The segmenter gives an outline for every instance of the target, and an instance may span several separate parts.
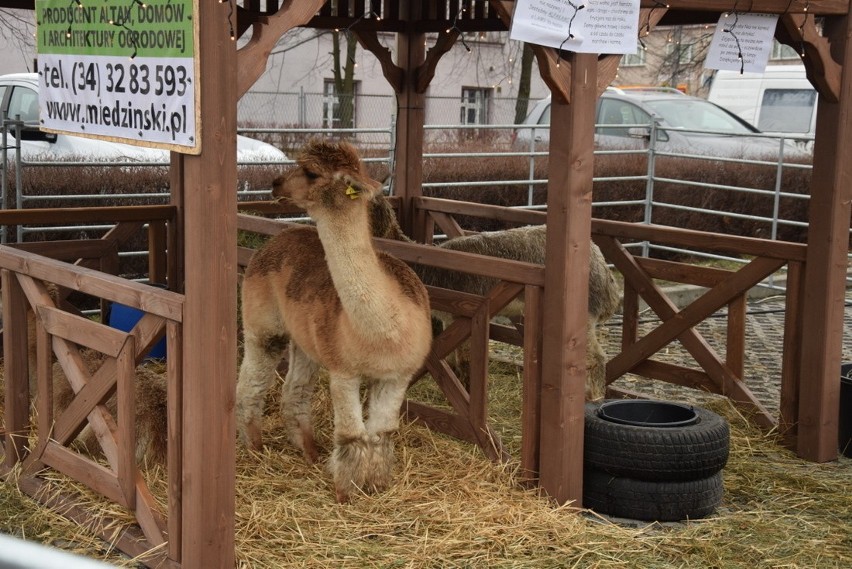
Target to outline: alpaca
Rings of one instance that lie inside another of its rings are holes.
[[[588,311],[589,317],[587,329],[587,369],[586,398],[591,401],[603,398],[606,390],[605,373],[606,355],[597,338],[597,326],[611,317],[619,307],[621,300],[621,290],[597,245],[591,242]],[[438,246],[445,249],[473,253],[544,265],[546,226],[527,226],[498,231],[486,232],[462,236],[447,240]],[[425,265],[416,265],[414,269],[423,282],[428,285],[481,295],[487,294],[497,283],[497,279]],[[391,239],[411,241],[400,229],[392,207],[382,194],[373,199],[371,218],[373,236]],[[513,320],[519,320],[523,314],[523,300],[515,299],[499,313]],[[458,366],[465,371],[467,360],[465,350],[460,350]],[[445,325],[452,321],[452,316],[448,314],[435,314]]]
[[[357,151],[349,142],[331,143],[314,140],[298,155],[297,167],[274,181],[273,197],[287,200],[307,211],[316,225],[286,228],[255,253],[245,271],[242,287],[244,350],[237,386],[237,419],[241,437],[254,450],[262,447],[261,422],[265,395],[275,376],[275,369],[289,341],[289,365],[283,386],[282,413],[290,440],[311,464],[318,458],[309,411],[315,373],[320,365],[328,370],[334,419],[334,448],[327,466],[333,478],[338,502],[347,502],[353,490],[372,492],[384,490],[391,482],[394,455],[391,435],[398,427],[401,404],[412,376],[424,364],[432,340],[428,292],[410,267],[398,259],[376,251],[371,240],[369,204],[381,185],[367,176]],[[359,391],[362,380],[369,382],[365,422]]]

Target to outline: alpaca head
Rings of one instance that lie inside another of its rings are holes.
[[[366,209],[366,205],[381,189],[381,184],[371,178],[366,172],[355,147],[347,142],[328,142],[316,139],[309,142],[297,157],[297,167],[289,171],[274,181],[272,194],[275,199],[285,199],[306,210],[314,217],[325,212],[343,212],[357,208]]]

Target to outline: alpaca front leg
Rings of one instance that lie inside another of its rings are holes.
[[[377,380],[372,384],[369,394],[368,407],[368,418],[366,423],[367,439],[371,444],[369,485],[373,491],[381,491],[389,487],[392,481],[395,460],[394,453],[393,433],[398,429],[400,417],[401,408],[410,379],[405,377],[391,379]]]
[[[311,402],[315,384],[315,377],[318,367],[294,342],[290,342],[288,371],[282,388],[281,411],[285,426],[292,443],[302,451],[307,463],[314,464],[318,458],[318,452],[315,443],[311,417]]]
[[[236,419],[240,438],[251,448],[258,451],[262,449],[262,422],[266,393],[274,381],[277,366],[283,355],[283,342],[262,341],[255,337],[246,336],[244,354],[240,368],[236,392]]]
[[[330,373],[330,393],[334,415],[334,447],[328,467],[334,481],[337,501],[341,503],[348,502],[352,491],[364,488],[368,477],[370,462],[369,458],[370,448],[367,441],[359,390],[360,386],[360,379]]]
[[[586,358],[587,376],[585,394],[586,401],[597,401],[603,399],[606,394],[606,355],[597,338],[595,322],[590,320],[587,330],[587,341]]]

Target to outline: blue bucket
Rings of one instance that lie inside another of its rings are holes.
[[[118,303],[112,303],[109,316],[109,326],[128,333],[144,315],[144,311]],[[166,359],[166,339],[164,336],[160,341],[151,348],[145,356],[150,359]],[[166,288],[162,285],[151,285],[163,288]]]

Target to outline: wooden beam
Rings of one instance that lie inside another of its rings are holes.
[[[306,24],[320,9],[326,0],[286,0],[276,13],[267,17],[258,19],[253,25],[252,36],[248,43],[239,50],[237,75],[235,84],[238,97],[246,93],[266,69],[267,60],[273,48],[284,33],[298,26]]]
[[[199,31],[199,56],[197,65],[200,93],[201,154],[180,156],[182,178],[172,192],[181,192],[186,297],[184,305],[183,338],[183,429],[182,511],[181,564],[184,569],[232,569],[235,565],[234,539],[236,426],[234,417],[237,320],[236,190],[237,185],[236,144],[237,61],[236,44],[229,39],[228,22],[219,3],[198,1],[196,15]],[[240,61],[246,66],[253,64],[244,57]],[[241,81],[249,81],[243,72]]]
[[[849,67],[852,63],[852,17],[825,19],[825,31],[837,60],[846,62],[838,103],[819,98],[818,106],[809,216],[808,249],[803,292],[802,343],[797,451],[800,457],[819,462],[834,460],[838,452],[838,414],[843,326],[845,304],[848,237],[852,196],[852,163],[845,153],[852,138],[852,71]]]
[[[592,54],[572,54],[569,87],[572,104],[568,105],[554,97],[551,115],[552,136],[549,153],[550,171],[549,175],[544,303],[542,361],[540,486],[559,503],[573,501],[575,506],[582,505],[582,481],[584,409],[585,400],[587,328],[593,162],[594,109],[597,97],[597,57]]]
[[[417,33],[400,33],[397,39],[397,52],[398,64],[403,71],[404,79],[402,89],[397,93],[396,164],[394,187],[401,198],[399,216],[400,225],[405,232],[419,241],[423,240],[421,235],[414,234],[415,228],[413,199],[422,195],[423,170],[422,165],[425,113],[425,95],[417,90],[414,70],[425,62],[425,34]],[[416,21],[421,15],[419,2],[405,2],[400,4],[400,17],[407,22]],[[424,224],[416,224],[419,232]]]
[[[827,38],[819,34],[813,17],[805,15],[788,13],[780,16],[779,25],[776,29],[776,38],[780,42],[790,46],[803,56],[807,76],[821,97],[833,102],[838,102],[842,69],[840,65],[833,59]]]

